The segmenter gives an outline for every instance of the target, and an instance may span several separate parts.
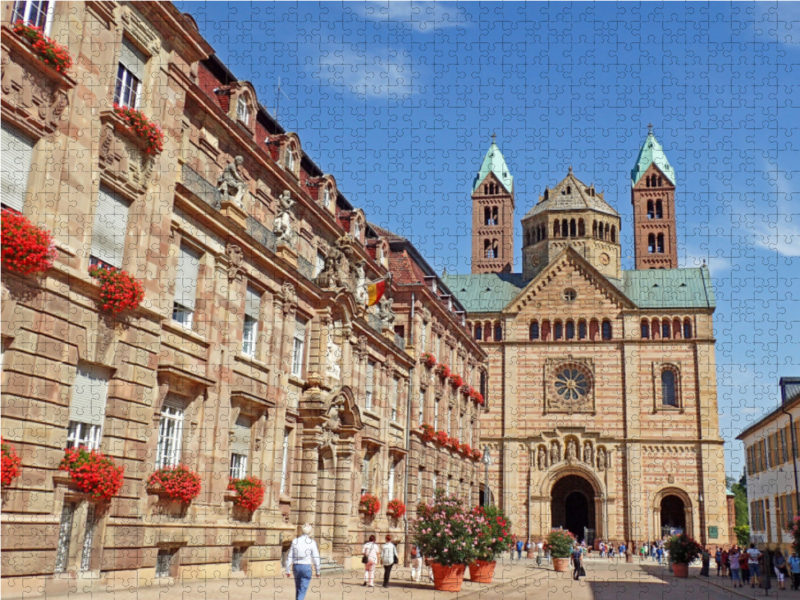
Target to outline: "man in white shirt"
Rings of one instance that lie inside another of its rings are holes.
[[[286,559],[286,576],[291,577],[294,573],[296,592],[296,600],[304,600],[312,577],[312,564],[319,579],[321,566],[320,554],[317,544],[311,537],[314,528],[307,523],[302,526],[303,534],[293,540]]]
[[[762,555],[762,553],[756,548],[754,543],[751,543],[747,552],[749,556],[749,567],[751,578],[751,588],[755,588],[759,584],[758,579],[760,574],[759,569],[760,565],[759,560]]]

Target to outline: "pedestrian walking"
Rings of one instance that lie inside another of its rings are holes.
[[[751,588],[755,588],[759,583],[758,579],[760,574],[759,571],[759,560],[763,554],[756,548],[754,543],[751,543],[750,547],[747,552],[749,556],[749,566],[751,578]]]
[[[518,560],[522,559],[521,558],[522,553],[524,545],[524,544],[521,540],[517,540],[516,545],[516,549],[518,556]]]
[[[410,550],[411,566],[411,577],[412,581],[416,582],[420,582],[422,570],[422,566],[423,562],[421,554],[417,546],[413,545]]]
[[[365,568],[363,586],[374,587],[374,577],[375,569],[378,559],[378,548],[375,535],[370,535],[369,540],[362,548],[362,562]]]
[[[728,558],[729,554],[727,550],[723,549],[721,556],[722,562],[722,575],[724,578],[727,574],[728,562]]]
[[[381,562],[384,568],[384,579],[383,588],[388,588],[391,573],[393,566],[399,562],[399,556],[396,547],[392,542],[391,535],[386,535],[385,542],[381,550]]]
[[[659,546],[656,551],[656,555],[657,559],[659,565],[662,565],[662,561],[664,552],[663,548]]]
[[[536,545],[537,551],[537,557],[536,559],[537,563],[537,567],[541,567],[543,555],[543,543],[540,538]]]
[[[734,546],[729,554],[729,560],[732,584],[734,588],[743,587],[740,575],[740,558],[741,554],[737,546]]]
[[[578,581],[582,573],[582,552],[579,546],[575,545],[574,549],[571,555],[571,561],[574,569],[573,574],[573,578]]]
[[[717,572],[717,576],[719,577],[721,573],[722,563],[722,555],[721,551],[718,546],[716,550],[715,557],[715,561]]]
[[[702,565],[700,575],[705,577],[709,577],[710,561],[710,554],[706,548],[703,548],[701,560]]]
[[[743,586],[748,585],[750,581],[750,570],[749,566],[750,558],[748,553],[742,548],[739,559],[741,572],[741,577]]]
[[[786,560],[779,549],[775,551],[773,559],[773,565],[778,581],[778,590],[785,590],[785,579],[788,574]]]
[[[321,575],[321,560],[318,545],[312,538],[313,528],[310,523],[305,523],[302,528],[302,535],[293,540],[286,561],[286,576],[295,578],[296,600],[304,600],[312,577],[312,565],[319,579]]]
[[[789,570],[791,577],[792,589],[796,590],[800,589],[800,558],[795,550],[794,550],[788,560],[788,564]]]

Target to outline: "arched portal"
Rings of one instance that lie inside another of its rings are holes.
[[[663,496],[660,506],[662,536],[667,535],[673,535],[679,533],[683,533],[687,531],[686,524],[686,508],[682,499],[676,495],[669,495]]]
[[[595,496],[594,488],[588,480],[579,475],[567,475],[556,482],[552,489],[551,497],[552,527],[566,529],[573,533],[578,540],[585,540],[589,544],[593,543],[596,531]]]

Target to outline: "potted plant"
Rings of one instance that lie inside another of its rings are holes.
[[[359,504],[359,511],[365,514],[366,516],[371,517],[377,514],[380,508],[380,502],[376,495],[371,493],[366,493],[361,496]]]
[[[405,505],[401,500],[397,499],[393,499],[388,503],[387,510],[387,515],[394,519],[399,519],[403,517],[406,513],[406,509]]]
[[[122,106],[115,104],[114,109],[115,113],[122,119],[129,132],[143,143],[145,154],[152,154],[160,153],[163,149],[163,133],[158,126],[153,123],[140,111],[126,106]]]
[[[164,467],[152,473],[148,478],[147,487],[176,501],[187,504],[199,495],[202,488],[202,481],[199,475],[195,473],[188,467],[182,464],[171,467]]]
[[[471,457],[476,461],[480,461],[483,456],[483,452],[478,448],[474,448],[471,453]]]
[[[437,444],[444,447],[448,444],[450,438],[446,432],[441,430],[436,432],[434,438]]]
[[[144,297],[144,289],[140,281],[136,279],[126,271],[112,267],[96,266],[91,268],[89,272],[92,277],[98,279],[101,287],[100,296],[101,302],[100,309],[115,315],[126,310],[136,310]]]
[[[0,469],[0,478],[2,487],[7,487],[20,475],[21,469],[21,460],[12,446],[0,438],[0,452],[2,456],[2,463]]]
[[[698,558],[702,552],[702,547],[691,537],[684,533],[679,535],[673,536],[667,540],[665,546],[669,554],[669,558],[673,565],[673,572],[676,577],[684,578],[688,577],[688,568],[689,564]]]
[[[441,490],[437,490],[433,499],[418,506],[416,518],[411,521],[411,532],[413,543],[418,546],[423,556],[430,559],[434,577],[435,590],[457,592],[461,590],[466,565],[471,564],[477,557],[476,537],[480,528],[471,512],[466,511],[460,499],[447,495]]]
[[[463,379],[460,375],[456,374],[452,374],[449,376],[449,380],[452,386],[456,388],[460,388],[463,384]]]
[[[422,437],[423,441],[428,442],[432,441],[435,436],[435,432],[434,427],[427,423],[423,423],[420,428],[422,433]]]
[[[479,529],[477,540],[477,558],[469,566],[471,581],[479,583],[492,583],[495,570],[497,557],[503,553],[512,549],[513,541],[510,531],[511,524],[501,509],[495,506],[485,506],[472,509]]]
[[[434,354],[426,351],[421,356],[421,361],[428,369],[432,368],[436,366],[437,362],[436,358]]]
[[[237,492],[234,501],[234,506],[251,513],[255,512],[263,503],[265,492],[265,485],[261,480],[254,477],[249,477],[238,479],[231,479],[229,483],[228,490]]]
[[[89,451],[84,448],[70,448],[65,451],[65,455],[59,466],[59,470],[67,472],[73,484],[82,492],[90,494],[95,500],[108,501],[118,493],[124,482],[124,467],[117,467],[112,459],[94,450]]]
[[[447,379],[451,373],[448,365],[440,362],[436,368],[436,373],[443,379]]]
[[[462,443],[460,446],[459,451],[462,455],[466,457],[470,457],[472,454],[472,450],[471,446],[467,443]]]
[[[13,27],[14,32],[22,37],[29,42],[34,53],[39,60],[52,67],[59,73],[64,74],[72,65],[72,59],[67,49],[50,38],[44,35],[42,28],[26,24],[21,20],[17,20]]]
[[[576,542],[576,538],[570,531],[561,529],[556,529],[551,531],[547,538],[547,544],[550,551],[553,562],[554,570],[558,572],[566,572],[569,568],[569,557]]]
[[[447,447],[453,451],[458,452],[460,447],[460,441],[458,438],[454,437],[450,437],[447,443]]]
[[[2,250],[2,269],[21,275],[31,275],[43,272],[50,268],[58,254],[50,232],[34,225],[23,215],[5,208],[2,212],[1,240]]]

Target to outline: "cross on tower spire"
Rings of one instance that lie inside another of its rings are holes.
[[[651,123],[648,124],[649,133],[652,134],[653,132],[653,124]]]
[[[493,134],[491,135],[493,142],[492,142],[494,145],[496,138],[497,137],[495,132],[493,132]]]

